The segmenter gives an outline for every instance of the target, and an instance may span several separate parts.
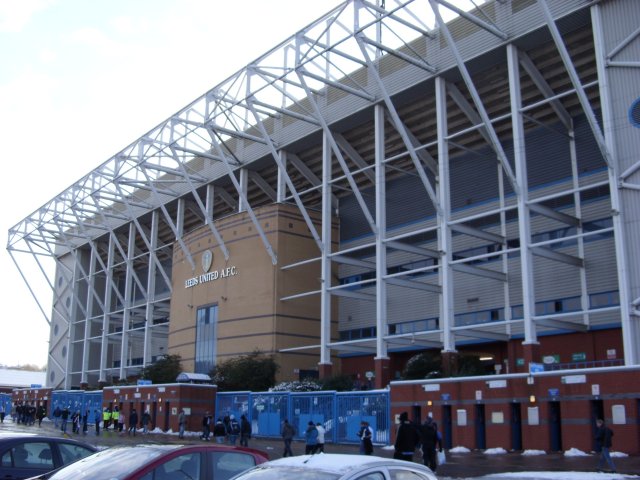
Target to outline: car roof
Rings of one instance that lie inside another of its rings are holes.
[[[410,467],[431,472],[429,469],[417,463],[412,463],[400,460],[367,455],[321,453],[312,455],[305,455],[286,457],[271,461],[261,465],[261,467],[272,467],[288,466],[313,469],[343,475],[352,470],[364,467],[389,466]]]
[[[48,435],[41,435],[37,433],[27,432],[0,432],[0,445],[7,444],[11,444],[19,440],[31,439],[39,441],[72,443],[77,444],[98,451],[97,447],[84,441],[74,439]]]

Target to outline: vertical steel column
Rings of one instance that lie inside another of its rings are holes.
[[[455,339],[451,329],[455,326],[454,307],[454,294],[453,271],[451,267],[452,255],[452,240],[449,225],[451,211],[450,192],[449,163],[448,143],[446,139],[448,130],[446,92],[446,82],[443,77],[438,76],[435,83],[437,127],[438,157],[438,179],[437,190],[440,209],[437,216],[438,228],[438,248],[441,253],[440,258],[439,279],[442,290],[440,298],[440,306],[439,327],[443,332],[443,352],[456,352]]]
[[[330,257],[332,246],[332,194],[331,190],[332,168],[332,149],[326,132],[323,133],[322,202],[322,240],[323,248],[321,252],[321,304],[320,313],[321,317],[320,334],[320,364],[331,364],[330,350],[328,345],[331,341],[332,297],[329,290],[331,286],[332,276],[332,265]]]
[[[278,165],[277,184],[276,203],[284,203],[286,196],[286,172],[282,169],[286,169],[287,159],[287,152],[283,150],[278,152],[281,160],[280,162],[282,166]]]
[[[571,160],[572,182],[573,193],[575,208],[575,217],[581,222],[576,227],[578,251],[578,257],[585,260],[585,252],[582,221],[582,210],[579,187],[580,187],[577,155],[575,137],[575,133],[572,123],[571,129],[568,133],[570,139],[569,143]],[[589,299],[585,261],[580,268],[580,294],[581,310],[585,312],[589,311]],[[583,324],[589,325],[589,313],[583,314]]]
[[[150,342],[152,338],[153,318],[154,318],[156,265],[152,257],[156,255],[158,230],[158,210],[152,211],[150,238],[151,248],[149,252],[149,261],[147,283],[147,296],[145,318],[144,338],[143,349],[143,367],[150,363]],[[208,217],[205,221],[209,221]],[[208,189],[207,194],[208,197]]]
[[[72,302],[69,311],[69,327],[67,331],[67,357],[65,363],[65,389],[71,389],[71,380],[72,364],[71,360],[73,356],[72,343],[76,326],[75,325],[75,316],[74,312],[77,308],[76,302]],[[79,260],[77,255],[73,255],[73,266],[70,287],[72,298],[77,298],[79,297],[77,289],[77,264]]]
[[[176,222],[176,240],[181,240],[184,235],[184,229],[185,207],[185,203],[184,196],[178,199],[177,205]]]
[[[206,185],[206,198],[205,203],[206,201],[205,207],[206,213],[205,224],[209,225],[208,224],[213,221],[214,207],[214,199],[215,187],[211,184]]]
[[[131,310],[132,286],[132,278],[134,266],[135,248],[135,225],[130,222],[127,250],[127,256],[125,278],[125,302],[123,306],[123,318],[122,327],[119,378],[126,379],[127,365],[127,358],[129,338],[129,323]],[[177,227],[181,230],[181,224]]]
[[[92,243],[89,262],[89,274],[87,280],[89,284],[87,290],[87,297],[85,321],[85,328],[83,342],[81,377],[80,383],[82,384],[87,383],[88,360],[90,339],[90,325],[93,308],[93,300],[94,298],[92,293],[94,290],[95,268],[97,251],[96,253],[96,246]]]
[[[239,195],[238,210],[240,212],[247,210],[247,206],[245,202],[249,203],[246,197],[248,192],[248,185],[249,173],[246,168],[240,168],[240,177],[239,181],[240,187],[244,195]]]
[[[383,340],[388,333],[387,320],[387,287],[385,277],[387,273],[386,236],[386,192],[385,137],[385,113],[383,105],[375,105],[374,110],[374,135],[375,157],[375,186],[376,218],[377,230],[375,238],[376,250],[376,360],[388,359],[387,343]]]
[[[607,58],[604,43],[604,28],[602,16],[602,7],[596,3],[591,9],[596,62],[603,120],[603,130],[606,147],[611,156],[611,162],[608,168],[613,223],[616,260],[617,265],[622,337],[625,365],[636,365],[640,363],[640,342],[636,341],[640,336],[640,327],[636,318],[632,318],[630,310],[632,298],[630,290],[630,284],[627,255],[625,220],[625,216],[618,179],[620,172],[613,128],[615,124],[614,117],[611,107],[612,103],[607,65]]]
[[[111,309],[112,309],[111,298],[113,286],[113,270],[115,247],[114,243],[115,239],[115,235],[110,235],[108,247],[107,270],[105,273],[105,290],[103,320],[101,340],[101,352],[99,382],[106,383],[107,381],[106,374],[109,349],[109,329]]]
[[[535,285],[533,271],[533,263],[532,254],[529,247],[531,241],[530,218],[528,203],[528,181],[526,159],[524,124],[521,112],[521,91],[519,70],[518,49],[513,45],[507,45],[507,52],[511,109],[516,177],[519,192],[517,193],[518,221],[520,244],[521,271],[525,336],[523,344],[537,344],[537,334],[533,318],[535,314]]]

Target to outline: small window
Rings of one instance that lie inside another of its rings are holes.
[[[367,474],[358,478],[357,480],[384,480],[384,475],[380,472],[371,472]],[[393,472],[392,470],[392,475],[391,479],[396,480],[397,477],[393,477]],[[399,477],[397,480],[401,480]]]
[[[407,470],[394,469],[390,469],[389,473],[392,480],[425,480],[429,478],[425,475],[423,475],[418,472],[411,471]]]
[[[161,465],[148,474],[143,477],[143,479],[166,480],[178,480],[199,479],[201,466],[200,454],[194,453],[179,456],[171,459]]]

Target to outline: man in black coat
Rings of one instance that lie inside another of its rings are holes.
[[[424,465],[428,467],[435,473],[437,466],[437,448],[442,449],[441,443],[436,422],[429,416],[421,427],[421,441]]]
[[[418,430],[414,424],[409,421],[408,414],[407,412],[402,412],[399,418],[400,422],[397,430],[396,439],[394,446],[394,458],[409,461],[413,461],[413,456],[416,448],[420,441],[420,436]]]
[[[610,468],[611,472],[615,472],[616,470],[610,455],[610,449],[612,445],[612,441],[613,431],[606,426],[603,419],[596,419],[596,426],[595,436],[596,446],[596,451],[600,453],[597,469],[601,471],[605,461]]]

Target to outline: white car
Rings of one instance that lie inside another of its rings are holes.
[[[286,457],[261,464],[236,476],[233,480],[437,480],[436,475],[427,467],[417,463],[374,456],[341,454],[321,454]]]

